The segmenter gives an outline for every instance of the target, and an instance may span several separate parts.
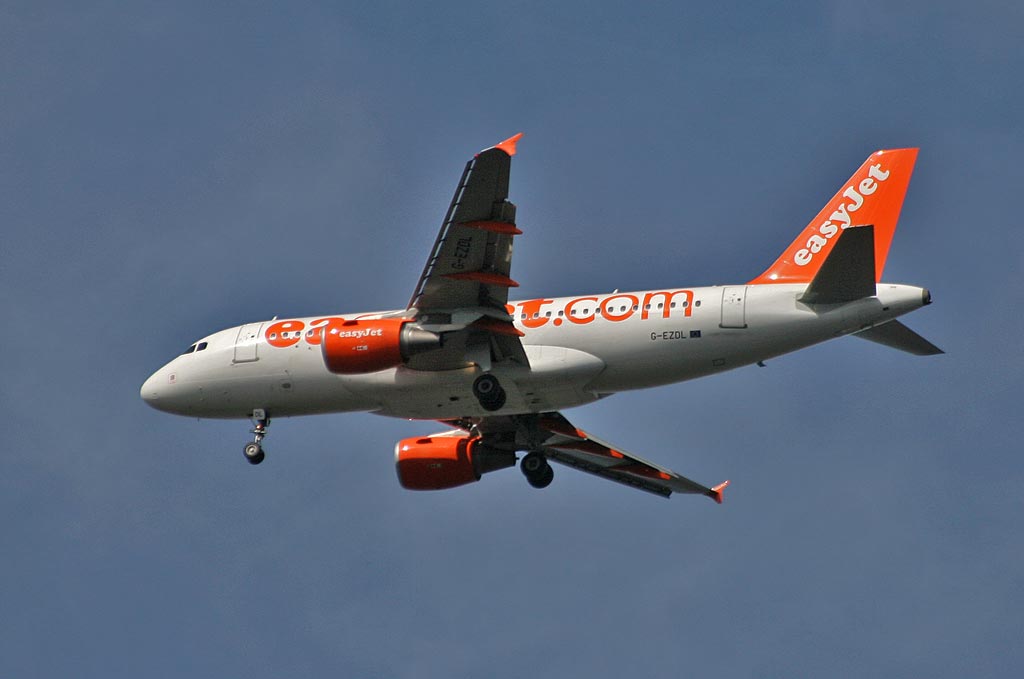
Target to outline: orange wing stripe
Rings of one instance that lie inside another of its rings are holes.
[[[659,480],[668,480],[672,477],[669,474],[665,473],[638,462],[620,465],[610,468],[609,471],[628,473],[637,476]]]
[[[511,235],[519,235],[524,233],[512,223],[493,221],[471,221],[461,223],[458,225],[470,228],[478,229],[500,234]]]
[[[551,432],[574,438],[583,439],[587,438],[585,433],[573,427],[567,422],[560,421],[547,417],[541,417],[538,423],[541,427]]]
[[[621,453],[613,450],[587,439],[587,440],[548,444],[550,447],[569,450],[575,450],[586,453],[603,457],[608,457],[620,459],[624,457]]]

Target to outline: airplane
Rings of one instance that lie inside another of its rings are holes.
[[[765,272],[741,285],[672,288],[509,301],[513,239],[519,235],[515,205],[508,200],[510,168],[521,133],[476,154],[467,163],[409,303],[399,310],[256,321],[216,332],[197,341],[149,377],[141,387],[141,399],[158,410],[190,417],[251,419],[253,440],[244,446],[244,456],[253,466],[264,461],[263,441],[272,418],[339,412],[367,412],[399,418],[441,421],[448,429],[439,434],[401,439],[394,449],[399,484],[411,490],[441,490],[476,482],[485,474],[518,464],[531,487],[544,488],[553,481],[551,461],[667,498],[674,493],[706,495],[721,504],[726,482],[708,487],[576,428],[561,412],[617,393],[685,381],[755,364],[840,336],[851,335],[920,356],[944,352],[896,319],[932,302],[927,288],[880,282],[918,149],[879,150],[870,156]]]

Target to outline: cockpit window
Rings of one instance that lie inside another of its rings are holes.
[[[182,355],[185,355],[193,353],[196,349],[196,344],[193,344],[184,351]]]
[[[200,342],[196,347],[196,351],[202,351],[206,349],[209,343],[205,342]]]

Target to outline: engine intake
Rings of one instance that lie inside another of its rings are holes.
[[[516,457],[514,452],[497,449],[482,443],[479,437],[459,436],[436,436],[404,439],[396,444],[396,470],[401,486],[411,490],[437,490],[450,488],[478,481],[483,474],[515,465]]]
[[[403,365],[413,355],[441,347],[441,336],[411,325],[406,319],[377,319],[373,320],[350,320],[332,324],[324,328],[321,345],[324,363],[330,372],[338,374],[360,374],[374,372]]]

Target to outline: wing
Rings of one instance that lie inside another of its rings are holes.
[[[720,504],[722,500],[722,491],[729,484],[728,480],[710,489],[679,474],[616,448],[576,428],[561,413],[548,413],[539,418],[537,426],[553,435],[542,445],[543,451],[548,458],[565,465],[668,498],[673,492],[707,495]]]
[[[444,422],[483,437],[483,442],[495,448],[536,451],[542,453],[548,458],[564,465],[667,498],[673,493],[698,494],[708,496],[720,504],[727,481],[713,487],[708,487],[600,440],[573,426],[564,416],[556,411],[535,415],[500,416]]]
[[[515,227],[515,205],[507,200],[511,161],[520,133],[513,137],[476,155],[467,164],[436,240],[408,306],[408,313],[421,327],[435,332],[456,333],[448,339],[454,350],[440,360],[451,364],[459,355],[488,369],[491,360],[514,360],[528,365],[519,337],[523,334],[514,326],[506,307],[509,288],[519,285],[510,278],[513,237],[521,232]]]

